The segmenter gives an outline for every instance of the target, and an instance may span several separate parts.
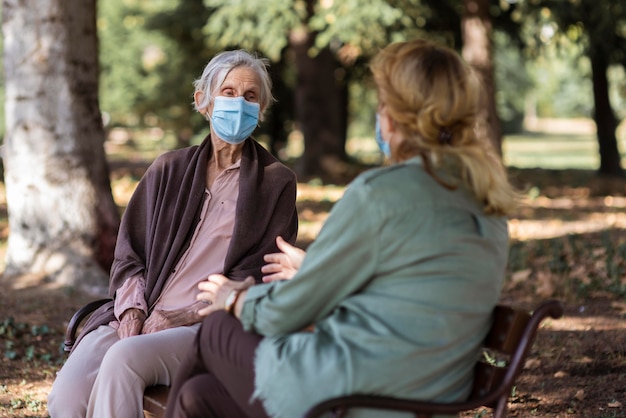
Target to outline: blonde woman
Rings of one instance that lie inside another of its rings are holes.
[[[304,252],[277,238],[279,252],[266,255],[264,283],[244,290],[222,275],[213,275],[199,285],[199,298],[213,302],[199,313],[206,315],[192,352],[174,380],[167,415],[171,417],[298,417],[317,402],[336,396],[356,393],[385,395],[443,402],[462,400],[468,396],[480,345],[490,326],[490,313],[499,299],[508,253],[508,237],[505,216],[515,205],[515,194],[508,182],[501,162],[487,140],[476,136],[480,84],[456,52],[424,40],[389,45],[374,58],[371,68],[378,89],[377,140],[392,164],[363,174],[350,185],[341,201],[335,205],[316,241]]]

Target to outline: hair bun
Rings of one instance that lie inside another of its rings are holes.
[[[438,140],[441,145],[451,145],[452,137],[452,132],[446,127],[442,127],[439,132],[438,139]]]

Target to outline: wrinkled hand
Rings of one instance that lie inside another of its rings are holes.
[[[175,327],[191,325],[201,321],[203,317],[198,314],[199,309],[206,306],[206,303],[199,301],[187,307],[174,310],[154,310],[143,323],[142,334],[148,334]]]
[[[306,253],[304,250],[291,245],[280,237],[276,237],[276,243],[281,253],[272,253],[264,255],[264,260],[267,264],[263,266],[261,270],[264,275],[262,279],[265,283],[281,280],[289,280],[294,276],[300,267]]]
[[[224,309],[227,298],[233,290],[243,291],[254,285],[254,277],[250,276],[243,281],[237,281],[231,280],[220,274],[211,274],[207,280],[199,283],[198,287],[201,292],[197,295],[196,299],[205,303],[210,303],[210,305],[198,311],[198,315],[206,316],[215,311]]]
[[[120,339],[122,339],[140,334],[146,317],[145,313],[139,309],[132,308],[125,311],[120,318],[120,323],[118,328],[117,333]]]
[[[141,330],[142,334],[148,334],[163,330],[171,327],[166,311],[160,310],[153,310],[145,321]]]

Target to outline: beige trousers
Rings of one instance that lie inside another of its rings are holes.
[[[123,418],[130,417],[143,418],[143,392],[146,387],[158,384],[170,385],[182,359],[191,347],[200,324],[187,327],[178,327],[151,334],[134,336],[120,340],[115,329],[109,326],[102,326],[85,336],[58,373],[48,397],[48,413],[53,418]]]

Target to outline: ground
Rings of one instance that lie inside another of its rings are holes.
[[[626,417],[626,252],[626,185],[623,180],[613,181],[596,177],[589,171],[515,170],[513,178],[529,195],[511,221],[511,255],[502,302],[530,309],[545,299],[556,298],[565,303],[565,316],[558,320],[546,320],[542,325],[522,374],[518,380],[509,404],[510,416],[521,417],[613,418]],[[47,285],[20,289],[1,287],[0,297],[0,417],[47,417],[46,396],[65,355],[61,350],[67,321],[76,310],[94,297]],[[301,244],[309,242],[335,200],[340,197],[342,188],[337,186],[323,186],[314,182],[300,185],[299,209],[302,227]],[[462,415],[464,417],[481,417],[481,410]],[[115,187],[129,186],[122,180]]]

